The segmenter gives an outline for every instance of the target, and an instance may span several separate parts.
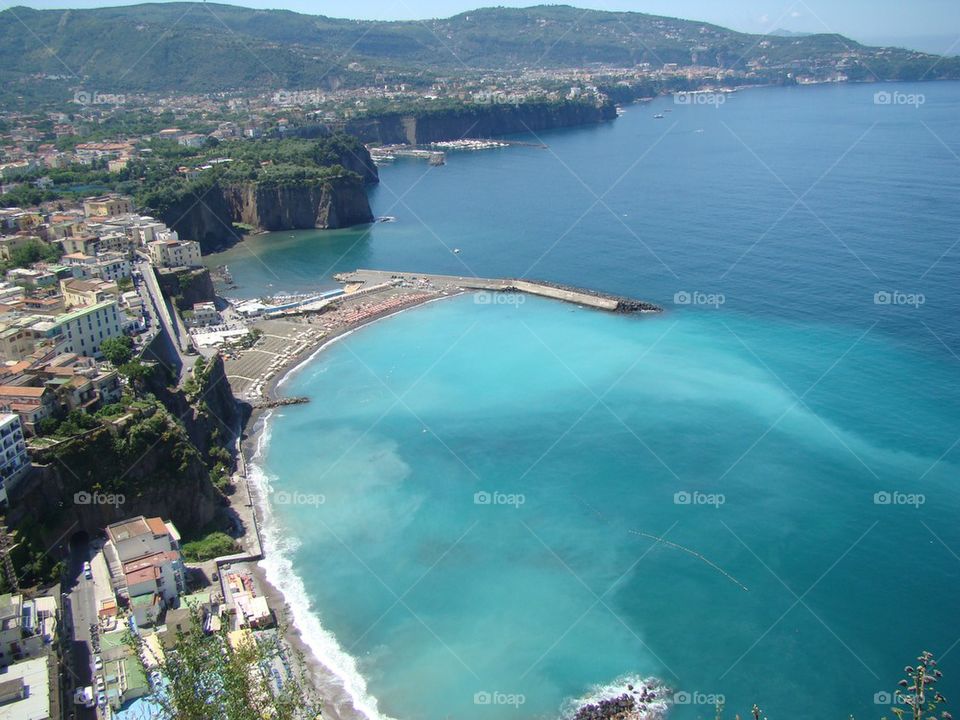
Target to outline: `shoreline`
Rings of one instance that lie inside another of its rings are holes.
[[[272,581],[265,563],[269,552],[279,554],[276,538],[266,538],[277,529],[270,524],[263,483],[266,475],[258,463],[269,439],[269,422],[274,408],[254,408],[241,430],[240,445],[246,491],[260,536],[261,558],[251,564],[251,570],[263,590],[269,605],[275,612],[284,640],[300,658],[305,676],[311,687],[322,699],[324,716],[336,720],[373,720],[384,717],[380,712],[373,716],[357,707],[357,698],[352,696],[345,680],[319,656],[317,650],[305,636],[305,631],[295,619],[296,611],[286,593]],[[290,378],[330,347],[359,329],[427,304],[459,296],[463,292],[425,298],[394,310],[339,329],[325,336],[284,363],[274,376],[265,382],[262,393],[265,400],[280,400],[279,388]],[[328,700],[323,690],[330,690],[331,686],[337,686],[344,696]],[[307,607],[301,611],[316,616],[315,608]],[[235,499],[240,493],[231,496],[231,507]]]
[[[260,463],[269,440],[270,422],[274,409],[272,404],[281,399],[280,389],[293,376],[330,347],[357,330],[427,304],[471,293],[519,293],[539,296],[557,302],[568,302],[599,311],[642,314],[662,311],[659,306],[618,296],[556,284],[507,279],[490,279],[360,270],[336,277],[346,284],[369,288],[349,297],[348,301],[374,296],[381,291],[394,291],[393,305],[388,305],[385,310],[358,316],[359,310],[343,309],[342,325],[327,327],[322,335],[313,334],[297,352],[283,355],[282,361],[252,386],[255,391],[250,414],[241,428],[238,442],[240,475],[245,483],[248,504],[243,510],[252,515],[253,528],[245,528],[246,533],[257,531],[260,556],[250,567],[283,631],[283,639],[300,657],[305,678],[324,702],[324,714],[336,720],[380,720],[385,717],[376,707],[376,700],[367,693],[365,681],[354,665],[355,659],[341,648],[335,637],[322,626],[317,611],[304,596],[301,579],[294,571],[281,545],[285,540],[272,520],[267,496],[269,481]],[[331,654],[342,654],[337,664],[316,645],[328,641]],[[283,586],[271,579],[272,571],[290,581]],[[241,503],[240,492],[230,497],[232,508]],[[308,319],[303,326],[311,327]]]

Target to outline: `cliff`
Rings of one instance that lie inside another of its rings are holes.
[[[87,432],[31,454],[35,471],[12,494],[4,523],[14,530],[19,549],[14,561],[25,582],[36,582],[47,574],[58,553],[54,549],[80,531],[94,537],[107,525],[135,515],[160,516],[172,520],[185,537],[200,532],[225,511],[226,499],[214,483],[233,466],[232,450],[235,433],[239,429],[240,411],[226,379],[222,360],[218,357],[200,364],[182,390],[164,387],[159,375],[148,383],[150,393],[132,404],[127,414]]]
[[[242,234],[232,224],[242,223],[258,230],[334,229],[372,222],[373,216],[361,177],[351,172],[325,181],[275,185],[263,183],[215,184],[199,195],[190,193],[158,213],[161,219],[178,232],[181,238],[198,240],[204,252],[221,249],[238,241]]]
[[[186,268],[176,268],[167,270],[161,269],[157,272],[158,282],[164,296],[172,301],[180,311],[191,310],[194,304],[204,302],[215,302],[216,298],[214,286],[208,269]]]
[[[224,188],[224,196],[235,221],[268,231],[311,228],[330,229],[371,222],[373,217],[362,182],[356,175],[345,175],[320,183],[303,183],[295,185],[267,186],[263,184],[245,184]]]
[[[537,132],[552,129],[605,122],[617,117],[614,103],[606,102],[599,105],[585,102],[533,102],[514,104],[492,104],[481,104],[414,114],[392,113],[350,120],[346,124],[345,130],[365,142],[388,144],[424,144],[438,141],[466,138],[483,138],[501,135]]]

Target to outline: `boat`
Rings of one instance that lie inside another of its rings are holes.
[[[454,254],[458,254],[462,251],[458,248],[454,248],[453,251]]]
[[[654,119],[663,119],[665,116],[661,113],[657,113],[659,114],[654,115]]]
[[[383,223],[396,222],[396,216],[381,216],[376,219],[376,222]]]

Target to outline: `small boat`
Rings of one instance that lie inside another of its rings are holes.
[[[397,218],[394,216],[381,216],[376,219],[376,222],[384,223],[395,222]]]
[[[462,251],[458,248],[454,248],[452,252],[455,254],[458,254]]]
[[[665,116],[661,113],[657,113],[659,114],[653,115],[654,119],[663,119],[664,117]]]

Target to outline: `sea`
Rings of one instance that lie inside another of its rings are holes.
[[[626,684],[653,689],[648,716],[687,719],[750,714],[756,704],[767,718],[892,717],[898,680],[924,649],[939,657],[945,698],[960,699],[960,523],[960,83],[920,83],[767,88],[633,104],[612,123],[519,136],[505,149],[449,153],[442,168],[403,158],[383,167],[370,196],[375,215],[393,220],[348,230],[283,232],[251,238],[206,262],[230,267],[237,298],[334,287],[334,273],[361,268],[548,280],[648,300],[664,306],[661,314],[617,315],[524,295],[468,295],[437,301],[362,328],[323,349],[286,379],[281,390],[312,401],[276,411],[268,420],[254,464],[265,502],[268,576],[283,590],[304,638],[327,669],[331,711],[398,720],[568,719],[581,703],[626,692]]]

